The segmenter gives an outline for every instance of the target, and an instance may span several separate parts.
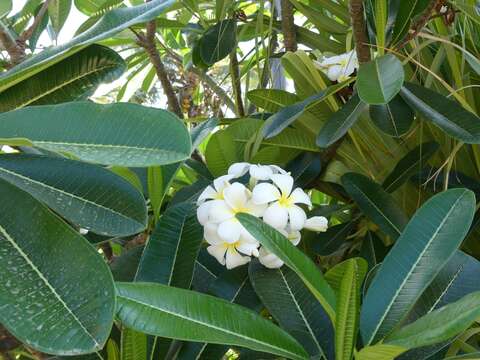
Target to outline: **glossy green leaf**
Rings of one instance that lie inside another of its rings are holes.
[[[399,346],[406,348],[414,348],[434,344],[448,339],[462,332],[472,325],[480,315],[480,292],[475,292],[465,296],[461,299],[431,312],[412,323],[396,331],[387,337],[386,343]]]
[[[438,142],[428,142],[419,145],[410,151],[402,158],[398,162],[393,169],[385,179],[382,184],[382,187],[388,192],[393,192],[410,179],[414,175],[420,172],[427,163],[427,162],[439,148]]]
[[[308,353],[310,357],[317,358],[323,357],[332,358],[334,353],[333,326],[327,314],[299,277],[290,269],[285,266],[278,269],[267,269],[257,261],[252,261],[249,267],[249,276],[255,291],[274,318],[284,330],[288,332],[301,343]]]
[[[117,283],[117,316],[127,326],[139,331],[158,336],[190,341],[195,341],[242,346],[261,351],[269,352],[292,359],[306,359],[307,355],[302,347],[289,335],[271,323],[250,310],[218,298],[183,289],[158,284],[140,283]]]
[[[123,328],[121,335],[121,360],[147,360],[147,336],[143,333],[127,328]]]
[[[397,95],[403,85],[405,76],[402,64],[398,58],[391,54],[387,54],[367,63],[361,65],[358,71],[357,80],[356,84],[359,98],[364,102],[371,105],[387,104]]]
[[[405,83],[400,92],[403,99],[417,112],[424,118],[431,121],[449,135],[466,143],[473,144],[480,143],[480,118],[474,114],[468,111],[456,102],[436,92],[416,84],[410,83]]]
[[[319,233],[314,236],[309,243],[310,248],[311,247],[312,251],[319,255],[323,256],[327,256],[332,254],[339,250],[346,241],[348,236],[353,229],[355,224],[353,222],[349,222],[328,227],[328,229],[324,232]]]
[[[394,137],[399,137],[407,133],[413,123],[414,117],[414,113],[412,110],[398,94],[393,99],[386,104],[369,106],[369,113],[373,123],[382,131],[387,134]]]
[[[152,208],[154,213],[154,223],[158,220],[165,195],[166,195],[171,184],[182,163],[177,163],[160,166],[149,167],[147,170],[147,175],[148,195],[150,202]]]
[[[277,89],[255,89],[247,92],[247,97],[249,101],[258,107],[271,112],[275,112],[279,111],[285,107],[292,105],[300,101],[300,99],[297,95],[283,90]]]
[[[363,340],[366,345],[379,340],[388,335],[408,313],[417,299],[433,280],[455,252],[467,233],[473,218],[475,210],[475,198],[473,192],[465,189],[453,189],[441,193],[428,200],[415,214],[384,260],[370,286],[364,300],[361,316],[361,329]]]
[[[72,0],[50,0],[48,7],[48,14],[50,18],[53,29],[57,35],[63,27],[66,21],[71,9],[72,4]]]
[[[364,214],[374,222],[388,235],[395,239],[399,236],[407,223],[408,219],[393,197],[384,190],[380,185],[363,175],[354,173],[348,173],[342,176],[342,184],[349,195],[353,198]]]
[[[0,92],[33,75],[57,63],[76,52],[80,51],[83,47],[108,38],[115,34],[136,24],[146,22],[156,17],[163,12],[175,2],[171,0],[154,0],[147,3],[131,7],[126,7],[113,10],[109,12],[99,21],[92,27],[80,35],[61,45],[47,49],[29,58],[0,76]]]
[[[121,76],[127,66],[122,58],[113,50],[99,45],[92,45],[39,73],[19,83],[0,93],[0,112],[9,111],[31,105],[53,104],[71,101],[83,100],[92,94],[101,83],[110,82]]]
[[[164,212],[145,247],[135,279],[135,281],[144,282],[156,282],[176,287],[189,288],[191,284],[194,269],[194,265],[203,239],[203,229],[196,219],[196,206],[191,203],[180,203],[180,204],[170,207]]]
[[[335,294],[326,281],[321,273],[311,259],[304,254],[279,232],[259,219],[249,214],[240,213],[235,216],[250,234],[260,242],[268,251],[273,253],[277,256],[290,268],[298,275],[324,308],[331,319],[335,319]]]
[[[396,15],[395,23],[392,36],[392,43],[396,43],[401,41],[405,36],[408,32],[411,26],[412,21],[424,11],[430,3],[430,0],[403,0],[398,8],[397,17]]]
[[[333,290],[337,293],[341,290],[342,280],[345,276],[346,272],[351,265],[350,262],[354,261],[355,265],[354,269],[357,276],[360,281],[360,286],[367,273],[368,265],[364,259],[357,257],[341,262],[330,269],[325,273],[325,278]]]
[[[107,360],[120,360],[120,351],[117,344],[116,343],[113,339],[109,339],[107,342],[106,350],[107,352]]]
[[[378,344],[371,346],[367,346],[360,350],[355,356],[355,360],[394,360],[407,349],[398,346],[387,344]]]
[[[5,154],[0,156],[0,178],[28,192],[37,199],[45,203],[59,214],[79,226],[99,234],[117,236],[123,236],[137,233],[145,229],[147,222],[146,204],[142,194],[135,189],[124,179],[99,166],[63,158],[54,158],[40,155],[18,154]]]
[[[114,286],[111,274],[101,255],[80,235],[49,210],[25,192],[0,179],[0,197],[5,211],[0,212],[0,303],[0,321],[15,337],[29,346],[43,352],[58,355],[73,355],[93,352],[102,349],[109,335],[113,321],[115,301]]]
[[[75,7],[83,13],[87,15],[93,15],[97,13],[101,8],[105,7],[105,5],[109,4],[120,3],[123,1],[121,0],[74,0],[75,6]]]
[[[226,57],[227,55],[231,53],[236,46],[237,41],[236,38],[236,19],[228,19],[219,22],[205,31],[199,41],[199,53],[202,60],[206,65],[210,66]]]
[[[242,161],[241,154],[241,150],[234,140],[230,132],[226,131],[218,131],[212,135],[208,142],[205,152],[206,164],[209,171],[216,177],[220,176],[226,173],[230,165],[234,163]]]
[[[337,301],[335,331],[335,360],[349,360],[352,358],[355,348],[358,329],[360,305],[360,288],[363,281],[363,277],[365,276],[366,262],[359,266],[359,259],[349,259],[344,262],[343,275],[340,281],[337,294]]]
[[[49,151],[66,152],[86,161],[113,165],[138,167],[174,163],[189,157],[191,149],[191,141],[187,130],[182,122],[173,114],[167,111],[128,103],[121,103],[102,105],[90,102],[72,102],[67,104],[28,107],[10,112],[0,114],[0,138],[28,138],[35,146]]]
[[[319,147],[324,148],[331,145],[344,136],[359,118],[361,114],[365,109],[367,105],[361,101],[358,95],[354,95],[343,107],[332,115],[323,126],[317,138],[316,143]]]

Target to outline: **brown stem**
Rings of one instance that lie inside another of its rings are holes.
[[[239,66],[236,52],[235,48],[230,54],[230,69],[232,80],[232,86],[235,99],[236,111],[237,116],[241,117],[245,117],[245,112],[242,97],[241,84]]]
[[[31,26],[20,35],[19,40],[20,41],[24,43],[31,38],[35,30],[40,24],[42,20],[48,9],[49,4],[51,0],[46,0],[35,17],[33,22]]]
[[[293,6],[289,0],[281,0],[281,18],[282,30],[284,38],[284,42],[285,50],[295,52],[297,49],[296,31],[295,28],[293,10]]]
[[[432,13],[437,7],[446,2],[445,0],[432,0],[419,18],[415,22],[411,27],[410,31],[405,37],[397,46],[397,50],[401,49],[410,41],[415,38],[422,29],[428,22],[431,18]]]
[[[24,59],[25,55],[25,49],[18,44],[11,36],[7,29],[2,26],[0,28],[0,41],[3,46],[7,52],[10,58],[11,67],[19,63]]]
[[[370,50],[368,44],[369,44],[365,19],[364,14],[363,0],[350,0],[350,13],[354,39],[355,40],[357,57],[360,64],[368,62],[372,59],[371,58]]]

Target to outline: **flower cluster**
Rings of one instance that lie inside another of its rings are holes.
[[[354,50],[350,51],[350,52],[336,56],[328,57],[315,62],[318,67],[326,74],[328,78],[332,81],[342,82],[346,80],[358,69],[359,65],[356,53]]]
[[[301,188],[294,188],[294,179],[285,171],[276,165],[257,165],[246,163],[236,163],[229,167],[228,174],[215,179],[200,195],[197,202],[198,206],[197,215],[198,220],[204,228],[204,237],[209,245],[207,251],[229,269],[248,263],[252,256],[257,257],[262,264],[269,268],[279,268],[284,264],[277,256],[267,251],[240,223],[235,216],[238,212],[247,213],[262,219],[266,223],[275,228],[291,241],[295,246],[300,242],[301,236],[300,230],[305,229],[318,232],[327,230],[327,219],[323,217],[314,217],[307,219],[306,213],[299,205],[312,206],[310,198]]]

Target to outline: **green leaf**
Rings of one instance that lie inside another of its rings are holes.
[[[297,341],[267,320],[248,309],[211,296],[198,293],[192,291],[158,284],[140,283],[117,283],[117,314],[120,320],[127,326],[139,331],[153,335],[183,340],[242,346],[261,351],[269,352],[292,359],[306,359],[307,355]]]
[[[147,172],[147,176],[148,194],[150,201],[151,207],[153,208],[154,216],[154,224],[158,220],[165,195],[166,195],[170,186],[182,163],[182,162],[161,166],[148,167]]]
[[[54,104],[63,102],[83,100],[92,94],[101,83],[110,82],[121,76],[127,66],[122,58],[114,51],[106,47],[94,44],[69,57],[37,74],[19,83],[0,93],[0,112],[3,112],[24,107],[30,105]]]
[[[54,31],[57,35],[63,27],[65,23],[70,12],[71,7],[72,3],[72,0],[50,0],[48,7],[48,12],[51,22]]]
[[[364,264],[358,266],[360,259],[349,259],[343,262],[344,266],[343,276],[340,281],[337,296],[337,301],[335,329],[335,346],[336,360],[351,360],[355,349],[359,318],[360,302],[360,288],[366,273],[367,263],[362,259]]]
[[[88,353],[102,349],[110,333],[113,321],[115,301],[114,286],[111,274],[101,255],[80,235],[49,210],[25,192],[0,179],[0,197],[5,211],[0,212],[0,304],[0,321],[10,333],[25,344],[42,352],[57,355],[72,355]]]
[[[394,198],[384,190],[380,185],[363,175],[354,173],[347,173],[341,177],[342,184],[349,195],[353,198],[364,214],[368,217],[380,227],[384,233],[395,239],[399,236],[407,223],[408,219],[403,211],[397,204]]]
[[[382,184],[382,187],[388,192],[393,192],[410,179],[414,175],[419,173],[427,163],[428,160],[432,157],[439,147],[438,143],[434,142],[428,142],[419,145],[413,149],[400,159],[393,169],[385,179]]]
[[[414,348],[438,343],[453,337],[470,327],[480,315],[480,292],[474,292],[453,303],[444,306],[424,316],[412,323],[394,332],[386,338],[386,343],[407,348]]]
[[[320,148],[325,148],[331,145],[344,136],[355,123],[361,114],[365,109],[367,105],[361,101],[358,95],[354,95],[343,107],[332,115],[323,126],[317,138],[316,143]]]
[[[12,9],[12,0],[4,0],[0,2],[0,18],[4,18],[3,17],[8,15]]]
[[[387,104],[397,95],[403,85],[405,76],[402,64],[395,55],[387,54],[367,63],[361,65],[358,71],[357,80],[356,84],[359,98],[364,102],[371,105]]]
[[[404,0],[401,2],[401,6],[398,6],[398,10],[393,31],[392,40],[392,45],[402,40],[408,32],[411,26],[411,22],[427,8],[430,3],[430,0]]]
[[[209,171],[216,177],[220,176],[226,173],[231,164],[242,161],[240,150],[236,143],[234,141],[233,137],[230,132],[224,130],[214,133],[209,140],[205,152],[206,164]]]
[[[199,41],[199,54],[202,60],[206,65],[210,66],[226,57],[227,55],[231,53],[236,46],[237,42],[236,35],[236,19],[228,19],[219,22],[205,31]]]
[[[474,114],[466,110],[456,102],[436,92],[416,84],[410,83],[405,83],[400,92],[403,99],[424,118],[431,121],[449,135],[462,141],[469,144],[475,144],[480,143],[480,118]]]
[[[285,107],[292,105],[300,101],[300,99],[297,95],[283,90],[277,89],[255,89],[247,92],[247,97],[249,101],[258,107],[270,112],[275,112],[279,111]]]
[[[380,105],[373,105],[369,106],[369,113],[372,121],[380,130],[389,135],[395,137],[399,137],[407,133],[413,123],[414,117],[414,113],[412,110],[398,94],[391,101],[386,104]]]
[[[64,44],[45,50],[29,58],[0,76],[0,92],[33,75],[47,68],[69,56],[79,51],[86,46],[111,37],[115,34],[136,24],[143,23],[155,18],[175,2],[171,0],[153,0],[153,1],[140,5],[132,7],[126,7],[113,10],[109,12],[99,21],[92,27]]]
[[[144,196],[122,178],[101,167],[77,161],[61,158],[56,158],[40,155],[18,154],[5,154],[0,156],[0,178],[28,192],[38,200],[43,202],[63,217],[81,227],[102,235],[123,236],[138,233],[145,229],[147,222],[147,214]]]
[[[330,96],[350,83],[349,81],[331,86],[320,92],[307,98],[307,99],[285,107],[270,117],[266,120],[262,132],[263,136],[268,139],[277,135],[301,116],[307,108],[317,104],[323,101]]]
[[[367,263],[363,258],[355,257],[342,262],[336,265],[326,272],[325,278],[329,284],[335,292],[335,293],[339,293],[342,283],[344,277],[346,272],[351,265],[350,262],[355,260],[355,272],[360,280],[360,286],[367,273],[368,267]]]
[[[198,223],[196,219],[196,206],[191,203],[181,203],[167,209],[161,217],[144,250],[136,276],[134,281],[145,282],[155,282],[176,287],[189,288],[191,284],[195,262],[203,239],[203,229]]]
[[[273,253],[277,256],[300,277],[305,284],[321,304],[331,319],[335,320],[335,294],[326,281],[321,273],[311,259],[304,254],[279,232],[259,219],[251,215],[242,213],[238,213],[236,217],[249,233],[261,243],[269,252]]]
[[[332,254],[338,250],[346,241],[347,237],[353,229],[355,224],[353,222],[349,222],[328,227],[327,231],[316,234],[314,238],[309,242],[309,245],[314,252],[319,255],[323,256],[327,256]]]
[[[413,305],[454,253],[466,235],[472,221],[475,210],[475,197],[472,191],[464,189],[453,189],[441,193],[428,200],[415,214],[384,260],[370,286],[364,300],[361,316],[361,330],[364,343],[368,345],[381,339],[388,335],[407,314]]]
[[[321,306],[302,281],[292,270],[284,266],[278,269],[267,269],[257,261],[252,261],[249,267],[250,280],[256,292],[270,313],[283,329],[288,332],[301,343],[311,358],[330,358],[334,355],[333,327],[329,318]]]
[[[371,346],[367,346],[360,350],[355,356],[355,360],[394,360],[407,349],[398,346],[387,344],[378,344]]]
[[[146,334],[127,328],[123,328],[121,335],[121,360],[147,360],[147,338]]]
[[[121,103],[102,105],[90,102],[74,102],[57,105],[27,107],[22,109],[0,114],[0,133],[2,138],[27,138],[37,147],[50,151],[70,153],[82,160],[104,164],[135,167],[169,164],[188,158],[191,150],[191,141],[187,130],[182,122],[173,114],[167,111],[128,103]]]
[[[115,341],[111,339],[109,339],[107,343],[106,349],[107,351],[107,360],[120,360],[120,351]]]

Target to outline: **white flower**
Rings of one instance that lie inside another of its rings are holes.
[[[248,232],[244,231],[241,235],[238,240],[232,243],[224,240],[218,234],[218,225],[211,223],[207,223],[204,228],[204,239],[211,245],[207,247],[207,251],[219,261],[223,265],[230,269],[249,263],[251,255],[258,256],[258,248],[259,244]],[[243,256],[242,254],[247,255],[249,256]]]
[[[218,224],[218,235],[224,240],[230,243],[234,243],[239,240],[242,233],[248,233],[234,216],[238,213],[247,213],[259,217],[261,217],[266,208],[266,205],[256,204],[251,201],[251,193],[242,183],[234,183],[224,189],[223,194],[224,200],[213,200],[209,211],[209,221]]]
[[[358,69],[359,65],[356,53],[354,50],[350,51],[350,52],[336,56],[325,58],[321,61],[315,61],[316,65],[324,72],[331,81],[341,82],[346,80]]]
[[[309,218],[305,221],[304,228],[311,231],[318,232],[324,232],[327,230],[328,226],[328,221],[325,217],[321,216],[315,216],[311,218]]]
[[[261,205],[270,204],[263,214],[263,218],[264,222],[278,229],[285,229],[288,223],[292,230],[301,230],[306,220],[306,215],[303,209],[296,205],[302,203],[311,206],[311,202],[309,197],[302,189],[298,188],[292,191],[294,179],[287,174],[275,174],[270,177],[275,185],[266,182],[256,185],[252,194],[252,199],[255,204]]]
[[[284,262],[274,254],[269,252],[265,247],[261,247],[259,251],[259,260],[261,264],[268,268],[272,269],[279,268],[283,266]],[[279,230],[284,236],[291,241],[294,246],[297,246],[301,239],[301,235],[299,231],[288,231],[281,229],[283,230]]]
[[[214,180],[213,187],[209,185],[205,189],[200,195],[197,201],[197,205],[200,205],[197,209],[197,217],[200,224],[203,225],[208,221],[210,209],[213,201],[206,201],[209,200],[223,200],[223,193],[226,187],[230,185],[229,181],[234,177],[230,175],[224,175]]]

